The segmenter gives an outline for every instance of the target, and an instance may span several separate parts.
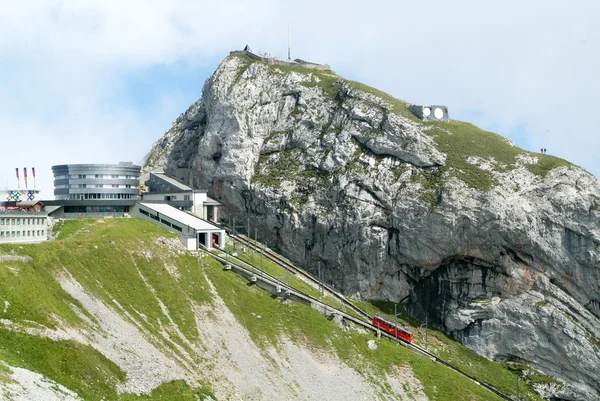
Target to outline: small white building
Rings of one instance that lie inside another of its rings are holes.
[[[142,193],[142,201],[160,201],[182,210],[191,212],[201,218],[214,222],[218,222],[218,206],[222,205],[217,201],[208,197],[206,190],[197,190],[171,176],[161,172],[152,172],[148,181],[149,192]]]
[[[10,210],[10,208],[0,207],[0,243],[36,243],[48,240],[48,218],[46,213],[42,212],[31,212],[23,210]]]
[[[226,234],[225,230],[202,219],[190,213],[182,211],[174,207],[167,204],[161,203],[137,202],[130,210],[131,216],[137,218],[148,221],[169,231],[180,235],[180,239],[188,250],[194,250],[202,246],[210,249],[215,245],[220,248],[224,248],[226,241]]]

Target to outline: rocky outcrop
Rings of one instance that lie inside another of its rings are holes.
[[[494,359],[524,362],[569,384],[554,387],[552,396],[558,399],[596,399],[600,388],[600,221],[600,185],[597,179],[583,170],[555,157],[524,152],[508,141],[464,123],[423,123],[412,116],[404,103],[375,90],[341,78],[331,72],[269,65],[243,56],[229,56],[205,83],[202,99],[195,103],[153,147],[151,168],[162,168],[196,187],[207,188],[237,218],[249,218],[264,239],[312,271],[318,261],[326,268],[326,280],[349,293],[359,292],[365,298],[403,301],[412,313],[431,322],[481,354]]]

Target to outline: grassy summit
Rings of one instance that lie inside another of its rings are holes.
[[[438,168],[440,177],[445,175],[456,177],[466,183],[469,187],[483,191],[488,191],[497,185],[497,181],[491,171],[479,168],[477,161],[491,162],[494,170],[501,173],[517,168],[519,156],[538,159],[534,161],[520,162],[531,172],[542,177],[555,167],[564,166],[569,167],[573,165],[561,158],[523,150],[502,136],[483,130],[469,123],[453,120],[447,123],[421,121],[408,110],[407,103],[384,92],[361,83],[342,78],[330,70],[317,70],[308,68],[268,64],[242,55],[234,55],[243,62],[238,72],[236,83],[240,80],[243,73],[252,63],[262,63],[275,73],[288,74],[293,72],[310,76],[307,80],[299,84],[308,87],[317,87],[321,89],[324,96],[334,102],[339,102],[338,97],[343,86],[376,96],[387,103],[386,112],[401,116],[420,126],[425,134],[433,138],[439,150],[447,155],[447,166]],[[441,182],[432,184],[441,185]]]

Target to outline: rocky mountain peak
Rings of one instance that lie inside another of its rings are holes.
[[[192,105],[154,145],[146,164],[148,170],[160,168],[197,187],[207,189],[224,204],[228,212],[257,226],[262,238],[311,271],[319,261],[326,269],[326,280],[349,294],[358,293],[365,298],[403,302],[416,317],[426,319],[487,358],[525,362],[570,384],[554,387],[549,395],[563,399],[596,399],[600,388],[600,280],[600,184],[594,176],[564,160],[523,150],[504,138],[463,122],[422,122],[409,111],[407,103],[368,86],[339,77],[332,70],[294,65],[280,65],[239,53],[227,57],[204,85],[202,98]]]

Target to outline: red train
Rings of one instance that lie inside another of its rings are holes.
[[[403,340],[410,343],[413,341],[413,334],[409,331],[386,320],[378,316],[374,316],[372,320],[372,324],[377,327],[393,336]]]

